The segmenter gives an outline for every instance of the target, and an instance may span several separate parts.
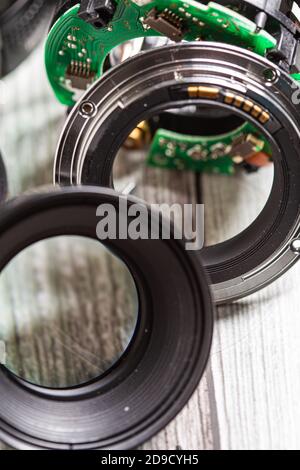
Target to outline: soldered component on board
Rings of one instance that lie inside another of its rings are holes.
[[[106,58],[116,47],[125,42],[144,37],[161,36],[168,38],[175,42],[204,40],[209,41],[218,41],[246,48],[262,56],[266,55],[268,51],[276,48],[277,40],[266,31],[262,30],[254,34],[256,24],[232,9],[221,5],[215,2],[205,2],[190,0],[99,0],[93,2],[89,0],[76,4],[68,10],[55,22],[49,34],[46,46],[46,67],[50,82],[59,100],[69,106],[74,105],[79,95],[75,89],[71,91],[66,79],[66,72],[72,60],[83,60],[87,56],[91,61],[91,70],[95,71],[97,78],[102,75]],[[86,89],[86,77],[80,75],[79,80],[76,73],[74,78],[68,70],[73,84],[79,83],[80,88]],[[201,98],[205,99],[208,91],[200,88]],[[267,120],[267,115],[261,115],[261,120]],[[213,94],[215,90],[207,90]]]
[[[184,34],[184,24],[182,19],[174,13],[168,9],[165,9],[163,12],[159,13],[157,9],[153,8],[148,14],[144,20],[143,23],[152,29],[167,37],[175,42],[179,42],[182,41]]]
[[[148,154],[147,163],[152,166],[173,169],[184,169],[199,172],[233,174],[237,167],[243,167],[248,171],[252,171],[271,162],[272,152],[270,145],[262,135],[256,133],[256,127],[250,123],[246,123],[235,130],[222,135],[212,137],[190,136],[160,128],[156,132],[153,138]]]
[[[233,156],[233,161],[237,164],[239,159],[242,161],[247,159],[251,157],[255,154],[262,151],[264,148],[265,144],[264,140],[259,138],[252,134],[244,134],[235,139],[232,144],[231,153]]]
[[[72,60],[67,70],[66,75],[66,80],[70,80],[72,88],[76,89],[85,90],[93,83],[96,77],[96,73],[91,70],[90,63]]]

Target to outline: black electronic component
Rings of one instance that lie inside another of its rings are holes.
[[[80,5],[79,16],[80,17],[87,22],[93,24],[95,27],[100,28],[106,27],[113,17],[116,10],[116,3],[112,0],[82,0]]]
[[[82,62],[78,61],[72,61],[66,72],[66,79],[71,81],[71,87],[82,90],[86,90],[88,86],[94,82],[95,78],[95,72],[91,71],[89,63]]]
[[[171,11],[166,8],[163,12],[159,13],[154,7],[144,19],[144,24],[147,25],[154,30],[160,33],[168,38],[173,41],[178,42],[182,41],[184,28],[183,27],[183,20]]]

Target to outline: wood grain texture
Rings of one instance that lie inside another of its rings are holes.
[[[300,449],[300,350],[299,343],[300,325],[298,284],[300,277],[300,266],[296,266],[284,277],[265,290],[233,305],[218,307],[212,354],[206,373],[197,391],[181,413],[167,428],[141,448],[148,450],[183,449]],[[87,374],[93,375],[111,362],[126,342],[134,321],[134,298],[126,271],[104,251],[95,253],[95,246],[83,246],[74,241],[70,244],[61,239],[58,245],[36,248],[35,253],[20,261],[0,282],[0,334],[9,339],[11,364],[26,376],[35,380],[62,383],[83,380]],[[43,72],[42,53],[41,49],[5,81],[5,102],[1,107],[0,141],[8,171],[11,195],[51,181],[55,147],[64,118],[64,109],[56,103]],[[201,181],[202,198],[206,206],[206,237],[208,243],[214,243],[232,235],[248,224],[262,208],[269,190],[273,170],[269,169],[257,175],[236,177],[204,176]],[[164,172],[141,167],[139,155],[128,159],[120,158],[118,172],[120,189],[124,188],[133,174],[137,182],[136,193],[150,202],[174,202],[187,203],[196,200],[199,195],[199,179],[191,173]],[[63,269],[57,272],[56,260],[63,260]],[[24,276],[28,268],[30,273],[23,288]]]

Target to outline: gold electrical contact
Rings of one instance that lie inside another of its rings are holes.
[[[247,112],[250,112],[254,106],[254,103],[253,102],[249,100],[245,100],[243,107],[243,110]]]
[[[238,108],[242,109],[253,117],[259,120],[262,124],[266,124],[271,118],[270,114],[262,108],[250,100],[245,98],[242,96],[233,94],[233,93],[229,91],[225,93],[224,102]]]
[[[245,101],[243,97],[239,96],[236,96],[234,102],[234,106],[238,107],[239,108],[243,105],[244,101]]]
[[[252,116],[256,118],[257,118],[261,115],[263,111],[262,108],[257,105],[255,105],[252,110],[251,113]]]
[[[188,89],[188,93],[191,99],[192,98],[197,98],[198,96],[198,87],[196,86],[190,86]]]
[[[224,100],[226,104],[232,104],[234,102],[235,96],[233,93],[226,93],[225,98],[225,100]]]
[[[237,108],[241,109],[249,114],[253,117],[259,120],[260,123],[265,124],[271,119],[270,114],[251,100],[244,97],[240,95],[235,94],[227,90],[224,95],[224,103],[231,105]],[[216,100],[220,98],[221,94],[221,90],[217,87],[203,86],[196,86],[192,85],[188,87],[188,94],[190,98],[199,98]]]
[[[138,150],[143,148],[148,144],[150,143],[151,139],[151,133],[150,128],[147,122],[148,121],[142,121],[130,134],[127,138],[123,145],[123,147],[127,149],[128,150]]]
[[[259,121],[263,124],[267,123],[270,119],[270,114],[267,112],[265,111],[264,110],[259,118]]]
[[[191,86],[189,87],[188,88],[188,93],[190,98],[197,98],[218,99],[220,95],[220,91],[219,89],[215,87],[201,86]]]

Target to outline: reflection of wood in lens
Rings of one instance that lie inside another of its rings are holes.
[[[135,328],[137,311],[137,296],[133,280],[126,266],[102,246],[99,242],[77,237],[58,237],[32,246],[18,255],[2,273],[0,285],[1,306],[2,318],[0,322],[0,328],[7,346],[7,368],[33,383],[51,387],[64,387],[86,382],[100,375],[115,363],[127,347]],[[5,295],[5,291],[13,293],[12,297]]]

